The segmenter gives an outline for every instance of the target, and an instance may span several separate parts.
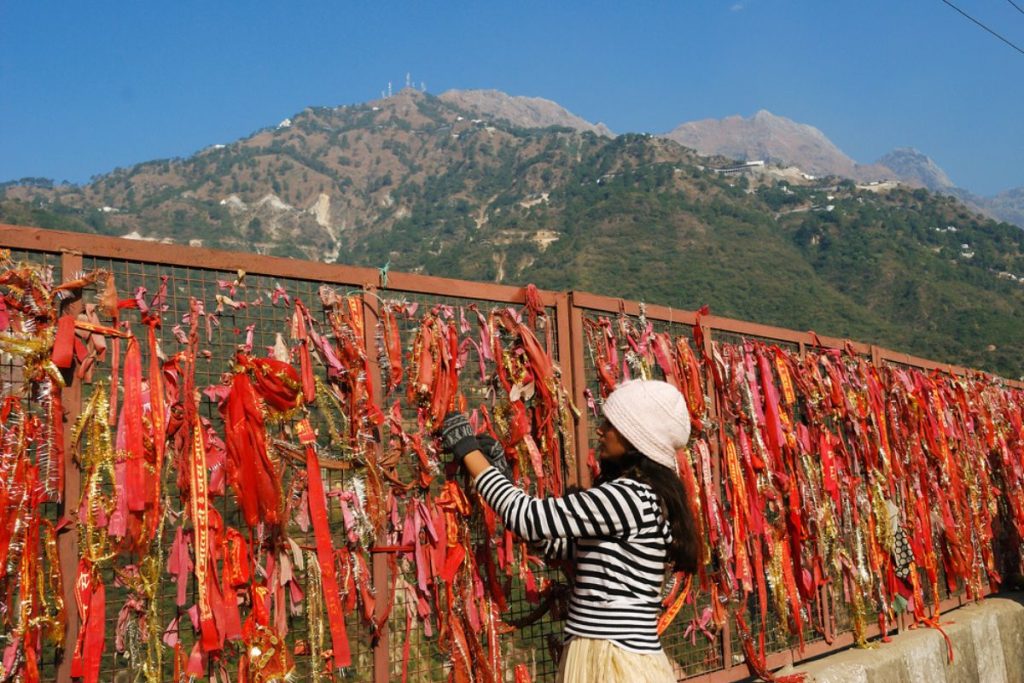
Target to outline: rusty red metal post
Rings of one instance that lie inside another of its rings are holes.
[[[57,682],[68,683],[72,680],[70,673],[71,655],[74,649],[80,626],[74,588],[78,565],[78,524],[69,524],[58,537],[58,552],[63,582],[63,595],[67,618],[63,655],[57,670]],[[65,447],[65,482],[60,513],[62,518],[73,519],[79,502],[81,475],[77,461],[73,454],[71,435],[82,407],[82,392],[81,381],[71,372],[70,382],[63,391],[62,400],[65,416],[63,431]],[[83,269],[83,254],[76,252],[62,252],[61,257],[61,279],[66,283]],[[64,309],[64,313],[77,314],[84,306],[79,297],[67,303]]]
[[[383,387],[379,361],[376,331],[379,320],[379,302],[376,284],[366,283],[363,287],[363,329],[368,368],[374,387],[374,400],[379,406],[383,399]],[[389,625],[385,620],[380,626],[373,648],[373,682],[378,683],[386,683],[390,678],[390,634]],[[375,604],[375,619],[382,619],[388,608],[387,601],[381,598],[386,595],[390,587],[390,571],[386,555],[378,552],[372,556],[372,573],[374,593],[378,598]],[[372,447],[376,449],[378,460],[382,453],[381,435],[378,430],[378,440]],[[380,534],[383,530],[378,529],[376,533]]]
[[[579,412],[576,421],[575,437],[576,445],[576,474],[577,484],[583,487],[589,486],[591,482],[587,463],[589,448],[589,416],[585,394],[587,380],[584,359],[585,344],[583,326],[583,309],[576,301],[576,292],[569,293],[569,322],[571,346],[571,357],[572,398]]]
[[[574,407],[578,409],[580,405],[577,398],[576,381],[572,365],[573,359],[578,355],[573,336],[571,317],[571,303],[568,293],[556,293],[555,298],[555,319],[557,358],[557,366],[559,370],[559,379]],[[567,470],[567,485],[580,485],[578,466],[580,462],[585,462],[585,454],[581,455],[582,448],[586,447],[586,441],[581,445],[575,429],[572,433],[564,435],[563,458],[572,458],[572,463],[563,460]],[[573,423],[574,427],[580,422],[574,415]]]

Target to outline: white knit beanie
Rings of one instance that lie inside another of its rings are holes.
[[[603,414],[614,427],[632,446],[655,462],[677,472],[676,451],[687,444],[690,432],[690,418],[684,398],[674,386],[665,382],[653,380],[634,380],[622,383],[608,396],[603,405]]]

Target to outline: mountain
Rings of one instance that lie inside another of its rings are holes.
[[[784,166],[793,166],[806,173],[821,176],[831,175],[865,182],[894,180],[912,187],[923,187],[932,191],[957,197],[970,208],[994,219],[1008,222],[1024,229],[1024,188],[1017,188],[993,197],[984,197],[956,186],[936,162],[920,151],[906,147],[895,149],[869,165],[860,164],[845,154],[816,128],[762,110],[748,118],[737,116],[684,123],[663,135],[704,155],[716,155],[740,161],[761,160]]]
[[[807,173],[820,176],[831,175],[866,181],[893,178],[892,170],[876,165],[865,166],[858,164],[839,149],[819,130],[810,125],[798,123],[762,109],[749,118],[733,116],[722,119],[706,119],[682,124],[663,136],[693,149],[703,155],[717,155],[740,160],[762,160],[779,164],[796,166]]]
[[[913,148],[897,148],[880,158],[876,163],[892,170],[901,181],[911,184],[925,187],[932,191],[941,192],[947,191],[954,187],[953,183],[942,169],[928,156]]]
[[[1024,227],[1024,186],[1008,190],[986,199],[986,211],[998,219]]]
[[[602,123],[594,124],[570,112],[560,105],[552,101],[534,97],[512,96],[496,90],[450,90],[438,96],[442,101],[470,112],[491,118],[504,120],[515,126],[526,128],[564,127],[579,131],[588,131],[604,137],[614,137],[614,133]]]
[[[148,161],[104,175],[83,186],[55,185],[35,179],[0,187],[0,221],[381,267],[469,279],[584,290],[692,309],[706,303],[718,314],[871,342],[932,358],[1017,376],[1024,374],[1024,231],[980,217],[954,198],[902,186],[864,186],[834,178],[808,179],[797,173],[783,181],[770,172],[728,175],[712,171],[729,160],[705,158],[669,139],[631,133],[609,137],[561,126],[523,127],[495,115],[469,115],[465,105],[407,89],[389,98],[352,106],[311,108],[231,144],[210,147],[186,158]]]
[[[515,98],[491,91],[452,91],[439,98],[406,88],[392,97],[354,106],[310,108],[233,144],[212,146],[186,159],[156,160],[116,170],[83,187],[57,186],[36,180],[7,186],[6,198],[46,203],[56,215],[82,212],[91,229],[111,234],[173,239],[178,242],[332,261],[353,247],[409,219],[415,205],[433,215],[439,211],[431,202],[474,208],[474,222],[488,222],[489,202],[477,203],[472,195],[481,193],[498,200],[512,184],[526,202],[538,201],[550,182],[555,182],[572,163],[564,140],[587,140],[601,130],[552,103],[534,98]],[[544,171],[516,178],[509,167],[522,155],[544,161]],[[536,128],[515,124],[509,118],[553,128],[548,136],[525,132]],[[584,128],[583,139],[574,128]]]
[[[967,207],[988,217],[1024,228],[1024,187],[1014,188],[990,197],[980,196],[962,188],[952,187],[947,189],[942,192],[957,198]]]
[[[967,207],[988,217],[1024,228],[1024,187],[1011,189],[990,197],[980,196],[962,188],[953,187],[946,189],[944,193],[957,198]]]

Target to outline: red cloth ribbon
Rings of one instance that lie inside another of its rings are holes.
[[[80,628],[71,663],[71,676],[77,678],[82,678],[84,683],[98,683],[102,656],[105,645],[105,587],[91,564],[83,558],[80,562],[74,590],[80,621]]]
[[[326,500],[319,463],[315,448],[315,436],[308,421],[303,419],[299,424],[297,429],[300,441],[305,445],[310,511],[315,535],[318,559],[321,567],[324,601],[331,633],[335,666],[339,668],[351,666],[351,654],[340,597],[334,560],[334,551],[326,509]]]

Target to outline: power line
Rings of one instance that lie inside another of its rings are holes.
[[[948,0],[941,0],[946,4],[972,22],[1008,45],[1015,50],[1024,55],[1024,49],[1018,46],[981,22],[965,12]]]
[[[1024,9],[1013,0],[1007,0],[1010,4],[1020,12],[1024,15]]]

